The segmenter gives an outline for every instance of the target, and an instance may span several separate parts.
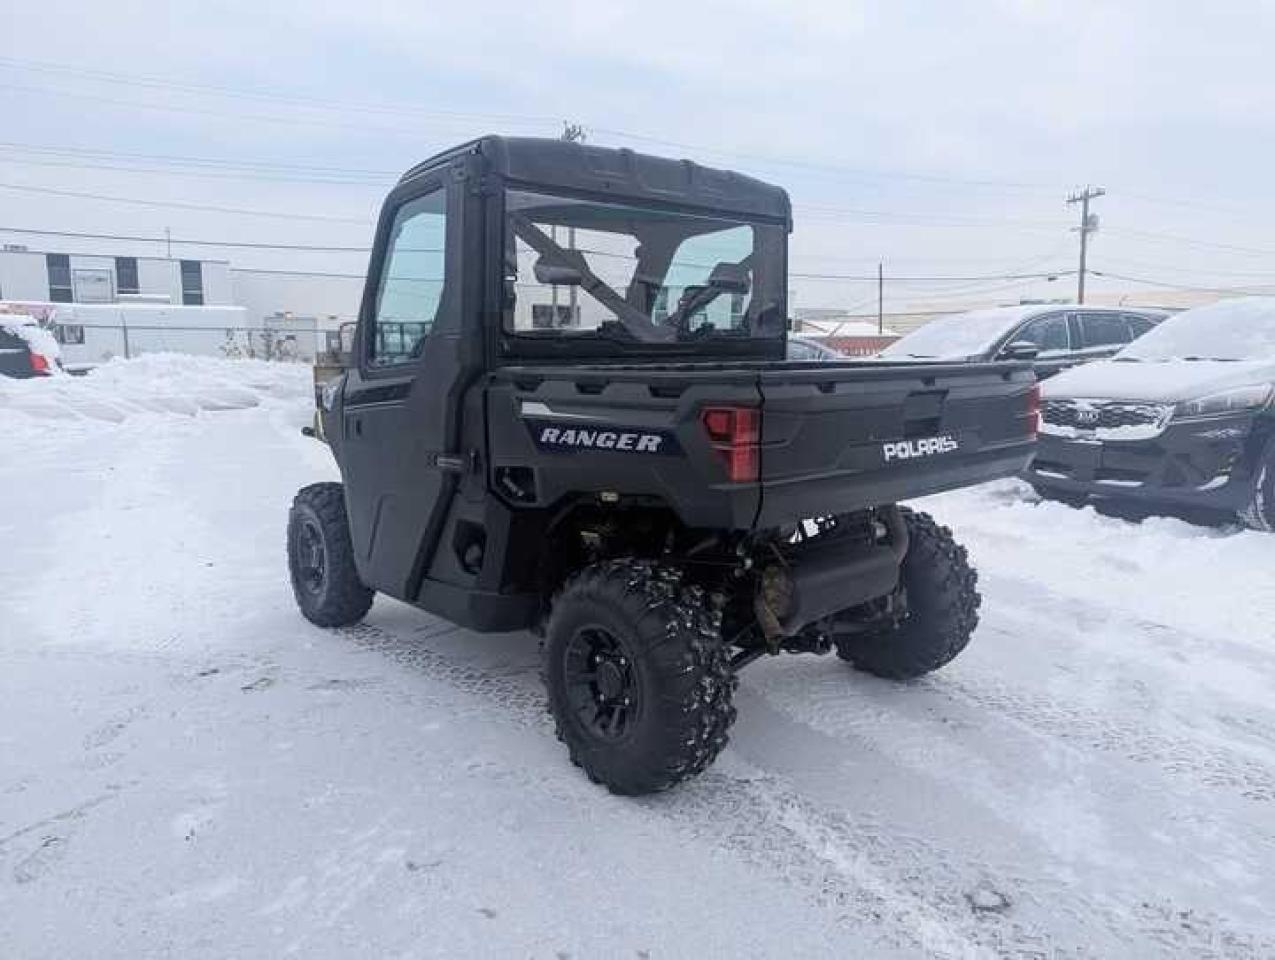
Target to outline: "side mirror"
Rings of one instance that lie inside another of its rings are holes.
[[[1015,360],[1035,360],[1042,350],[1038,344],[1028,341],[1014,341],[1003,348],[1000,355],[1002,359]]]
[[[708,279],[708,287],[721,293],[745,295],[749,293],[751,288],[748,268],[740,263],[721,262],[714,267]]]

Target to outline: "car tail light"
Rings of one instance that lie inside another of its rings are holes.
[[[734,483],[757,482],[759,470],[760,412],[756,407],[710,407],[701,410],[701,421],[708,435],[715,453],[726,466],[728,478]]]
[[[1027,394],[1027,412],[1028,428],[1031,435],[1035,436],[1039,431],[1041,415],[1041,390],[1040,383],[1035,383]]]
[[[33,372],[37,374],[51,375],[52,371],[50,361],[43,355],[32,351],[30,354],[30,361]]]

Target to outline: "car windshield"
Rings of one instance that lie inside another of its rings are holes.
[[[1186,311],[1168,319],[1121,351],[1117,359],[1127,361],[1160,361],[1176,359],[1213,359],[1222,360],[1275,359],[1275,298],[1248,298],[1220,302]]]
[[[786,227],[626,205],[511,191],[506,202],[505,330],[514,334],[537,337],[599,336],[648,343],[677,343],[710,338],[779,338],[786,328],[785,279]]]
[[[1023,312],[1016,308],[996,308],[962,313],[933,320],[887,347],[880,353],[882,357],[904,359],[908,358],[947,359],[970,357],[987,352],[1015,324],[1023,318]]]

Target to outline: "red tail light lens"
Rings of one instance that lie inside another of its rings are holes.
[[[32,351],[30,354],[30,361],[33,372],[37,374],[51,374],[52,370],[49,360],[41,354]]]
[[[1033,385],[1028,394],[1027,414],[1029,432],[1034,436],[1039,432],[1041,413],[1041,388],[1039,383]]]
[[[759,470],[760,414],[758,409],[753,407],[709,407],[701,411],[701,421],[716,454],[726,467],[728,477],[733,483],[757,482]]]

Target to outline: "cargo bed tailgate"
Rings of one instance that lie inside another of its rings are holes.
[[[808,366],[784,365],[759,372],[762,408],[760,475],[763,488],[757,526],[772,527],[807,517],[882,505],[1015,474],[1025,467],[1034,448],[1034,375],[1026,364],[962,364],[867,362]]]

